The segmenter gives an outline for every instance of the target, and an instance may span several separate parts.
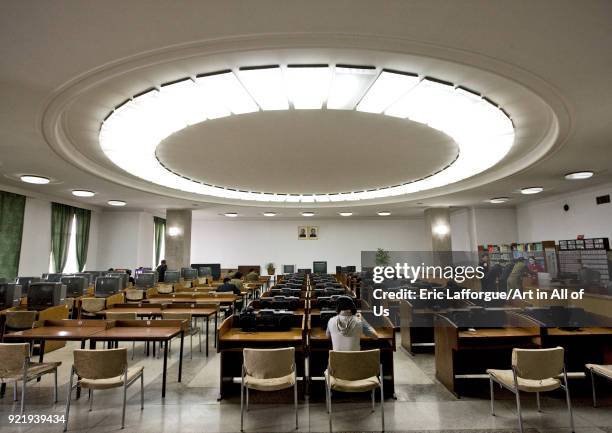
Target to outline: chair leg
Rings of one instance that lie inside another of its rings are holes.
[[[248,413],[249,409],[249,389],[247,386],[245,390],[246,392],[246,410]]]
[[[382,430],[380,431],[384,432],[385,431],[385,427],[384,406],[384,382],[383,369],[382,364],[380,364],[379,371],[380,378],[381,410],[381,416]]]
[[[24,407],[26,396],[26,392],[27,380],[24,379],[22,382],[21,402],[21,406],[20,415],[23,415],[24,411]]]
[[[135,347],[135,342],[134,340],[132,347],[132,354],[131,358],[132,360],[134,359]]]
[[[141,410],[145,409],[144,408],[144,375],[141,371],[140,380],[140,385],[141,403]]]
[[[296,431],[298,428],[298,403],[297,384],[297,377],[296,375],[294,386],[294,400],[295,420],[295,425]]]
[[[540,394],[539,392],[536,392],[537,409],[538,412],[541,412]]]
[[[596,392],[595,385],[595,379],[594,374],[592,369],[590,369],[591,382],[592,388],[592,393],[593,407],[596,408],[597,406]]]
[[[193,335],[190,331],[190,359],[193,359]]]
[[[494,416],[495,416],[494,405],[494,384],[492,378],[490,378],[490,403],[491,415]]]
[[[17,401],[17,391],[18,383],[16,380],[13,384],[13,393],[14,401]]]
[[[89,391],[89,410],[91,413],[92,409],[94,396],[94,391],[95,390],[91,389]]]
[[[202,329],[200,328],[198,332],[199,346],[199,350],[201,354],[202,352]]]
[[[71,395],[73,386],[73,371],[71,371],[70,378],[68,385],[67,399],[66,404],[65,415],[63,432],[67,431],[68,425],[69,410],[70,410]]]
[[[564,378],[566,395],[566,399],[567,405],[570,421],[571,432],[574,433],[575,431],[573,415],[572,411],[570,395],[567,377],[567,375],[564,367]]]
[[[123,392],[123,399],[122,416],[122,420],[121,427],[123,430],[125,423],[126,401],[127,399],[127,379],[126,381],[124,377]]]
[[[240,404],[241,412],[240,425],[240,431],[243,432],[244,416],[244,376],[243,374],[241,378],[240,395]]]
[[[328,416],[329,428],[329,432],[332,433],[332,407],[331,394],[331,390],[326,378],[326,390],[328,401]]]
[[[58,401],[58,375],[57,368],[55,368],[54,373],[54,403],[57,403]]]
[[[515,391],[516,400],[518,417],[519,425],[519,429],[520,433],[523,433],[523,429],[522,416],[520,398],[518,387]]]

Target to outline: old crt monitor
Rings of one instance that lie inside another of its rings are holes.
[[[121,286],[120,290],[121,290],[128,287],[129,279],[129,275],[125,272],[110,272],[106,274],[106,276],[119,278],[121,281]]]
[[[66,286],[60,282],[39,282],[35,283],[31,283],[27,292],[27,305],[29,310],[41,311],[50,307],[61,305],[64,301],[66,296]]]
[[[288,311],[276,310],[268,310],[266,309],[256,312],[252,310],[247,310],[240,313],[238,317],[240,327],[244,332],[263,331],[287,331],[292,327],[294,319],[293,313]]]
[[[74,276],[83,277],[87,279],[88,285],[92,285],[95,279],[95,277],[93,274],[85,272],[81,272],[83,273],[75,273],[69,276]]]
[[[62,274],[60,273],[43,273],[42,275],[42,279],[49,282],[61,282]]]
[[[326,274],[327,272],[327,262],[325,261],[314,261],[313,264],[313,273],[316,274]]]
[[[70,276],[61,278],[61,282],[66,286],[66,296],[76,298],[84,295],[87,289],[89,283],[88,278],[80,276]]]
[[[212,277],[212,269],[209,267],[199,267],[198,270],[198,277]]]
[[[280,295],[282,296],[264,297],[260,298],[260,308],[263,309],[288,310],[295,310],[299,308],[299,298],[292,296],[284,296]]]
[[[107,276],[103,277],[97,277],[95,284],[95,297],[107,297],[114,294],[119,293],[123,289],[122,284],[122,279],[118,277],[112,276]]]
[[[195,269],[199,269],[201,267],[207,267],[211,269],[213,279],[215,280],[219,280],[221,275],[221,264],[219,263],[203,263],[199,264],[191,264],[191,268]]]
[[[178,283],[180,278],[180,271],[174,270],[169,270],[165,272],[164,281],[166,283]]]
[[[311,274],[311,269],[307,268],[298,268],[298,274]]]
[[[193,280],[197,279],[198,272],[197,269],[191,268],[181,268],[181,277],[186,280]]]
[[[19,305],[22,294],[22,287],[15,283],[0,283],[0,310],[10,308]]]
[[[283,265],[283,274],[293,274],[295,271],[295,265]]]
[[[154,287],[156,283],[157,278],[156,277],[156,272],[145,272],[137,274],[135,280],[135,287],[145,288]]]
[[[42,278],[36,277],[17,277],[15,283],[21,285],[23,293],[27,293],[28,287],[29,287],[31,283],[40,282]]]

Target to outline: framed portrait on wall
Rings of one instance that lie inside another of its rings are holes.
[[[308,230],[307,231],[309,240],[318,240],[319,238],[319,227],[317,226],[308,226]]]
[[[298,240],[307,240],[309,239],[308,234],[308,227],[306,226],[298,226],[298,230],[297,232],[298,236]]]

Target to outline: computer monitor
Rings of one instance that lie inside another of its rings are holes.
[[[168,270],[165,272],[164,281],[162,282],[169,283],[178,283],[180,278],[180,271],[176,270]]]
[[[344,266],[346,267],[342,267],[342,272],[347,273],[355,273],[356,271],[356,266]]]
[[[109,272],[105,274],[107,275],[105,276],[114,277],[118,277],[121,281],[121,286],[120,290],[121,290],[128,287],[129,279],[129,275],[125,272]]]
[[[311,269],[307,268],[298,268],[298,271],[296,271],[300,274],[311,274]]]
[[[327,262],[325,261],[313,261],[313,273],[318,274],[326,274],[327,272]]]
[[[38,282],[30,284],[27,293],[27,305],[29,310],[33,310],[40,311],[54,306],[61,305],[64,301],[66,297],[66,286],[60,282]]]
[[[211,269],[213,279],[215,280],[219,280],[221,275],[221,264],[219,263],[207,263],[193,264],[193,262],[190,266],[194,269],[198,269],[201,267],[207,267]]]
[[[283,265],[283,274],[291,274],[295,273],[295,265]]]
[[[0,310],[10,308],[19,305],[22,294],[22,287],[15,283],[0,283]]]
[[[70,276],[61,278],[61,283],[66,284],[66,296],[75,298],[81,296],[85,295],[89,283],[88,278],[83,276]]]
[[[82,277],[86,278],[88,285],[92,285],[95,279],[94,275],[91,273],[84,272],[80,273],[75,273],[68,276]]]
[[[197,277],[198,273],[197,269],[191,268],[181,268],[181,277],[186,280],[195,280]]]
[[[199,267],[198,270],[198,277],[212,277],[212,269],[209,267],[203,266],[205,267]]]
[[[23,293],[27,293],[28,287],[29,289],[30,284],[41,281],[41,278],[37,277],[17,277],[15,281],[15,283],[21,285]]]
[[[135,287],[145,288],[154,287],[156,283],[157,279],[157,274],[154,272],[144,272],[136,274],[135,283]]]
[[[95,282],[95,288],[94,292],[96,297],[107,297],[114,294],[119,293],[123,288],[123,283],[121,278],[116,276],[106,276],[104,277],[98,277]]]
[[[44,273],[42,274],[42,278],[44,281],[53,282],[61,282],[61,277],[62,279],[63,274],[59,273]]]

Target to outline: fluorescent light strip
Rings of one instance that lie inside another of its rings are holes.
[[[493,166],[507,154],[515,140],[512,122],[502,110],[477,94],[430,79],[419,80],[417,76],[384,70],[375,80],[371,70],[336,66],[329,93],[323,91],[331,73],[331,67],[314,67],[288,68],[292,100],[295,107],[320,108],[328,96],[327,106],[331,109],[353,109],[405,118],[424,123],[450,136],[459,147],[459,156],[453,164],[434,175],[402,185],[367,191],[332,194],[277,194],[237,191],[196,182],[171,172],[162,166],[155,156],[155,149],[162,140],[174,133],[196,123],[234,114],[241,114],[256,111],[258,105],[264,110],[290,109],[280,66],[241,69],[235,74],[230,71],[198,76],[195,81],[190,79],[171,83],[136,96],[120,106],[103,121],[99,136],[101,149],[114,164],[133,175],[156,184],[182,191],[219,198],[267,203],[338,203],[400,196],[443,186],[471,177]],[[301,81],[303,89],[298,88]]]

